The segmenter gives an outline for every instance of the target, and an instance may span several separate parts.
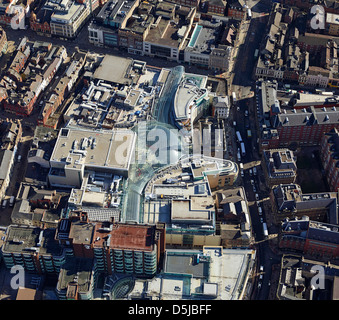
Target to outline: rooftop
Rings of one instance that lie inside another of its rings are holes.
[[[99,66],[94,73],[93,78],[106,81],[110,83],[121,84],[126,84],[128,85],[132,83],[133,79],[131,78],[130,73],[133,63],[133,59],[109,55],[105,55]]]
[[[69,166],[78,166],[84,165],[88,167],[96,168],[100,167],[105,168],[118,168],[128,170],[130,164],[135,142],[135,135],[132,131],[120,129],[121,130],[103,131],[82,130],[69,128],[62,128],[60,132],[51,157],[51,161],[56,162],[63,162]]]
[[[39,252],[40,255],[61,255],[62,248],[59,245],[54,239],[56,229],[42,229],[34,227],[22,226],[10,225],[7,230],[7,234],[3,249],[4,252],[22,253],[34,253]]]
[[[191,107],[197,104],[206,96],[207,90],[205,89],[207,78],[206,76],[201,76],[194,74],[184,74],[182,80],[177,89],[174,100],[174,106],[175,118],[178,120],[185,120],[190,118],[191,112]]]
[[[106,246],[113,249],[138,250],[149,251],[153,251],[155,242],[155,225],[128,224],[124,224],[120,223],[110,224],[107,228],[107,223],[97,223],[95,227],[93,238],[93,247],[101,247]]]

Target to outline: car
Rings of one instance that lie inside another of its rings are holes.
[[[264,266],[262,264],[260,267],[260,272],[263,272],[264,270]]]
[[[260,281],[258,284],[258,289],[260,289],[262,284],[261,283]]]
[[[254,180],[252,178],[250,181],[251,185],[254,185]]]
[[[263,278],[263,274],[260,274],[259,277],[260,280],[264,279]]]
[[[253,174],[253,173],[252,169],[249,169],[250,176],[254,175]]]
[[[257,201],[259,200],[259,196],[256,192],[255,197]]]
[[[260,217],[260,222],[263,223],[264,222],[262,217]]]
[[[257,191],[255,185],[253,185],[253,192],[256,192]]]
[[[258,211],[259,215],[262,215],[263,211],[262,213],[262,208],[260,207],[258,207]]]

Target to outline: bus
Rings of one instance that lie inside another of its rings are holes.
[[[244,155],[245,157],[246,153],[244,142],[241,142],[240,146],[241,144],[241,153],[243,157]]]
[[[268,237],[268,232],[267,225],[264,221],[263,226],[263,233],[265,237]]]
[[[232,95],[233,103],[235,103],[237,101],[236,96],[236,94],[233,90]]]
[[[241,176],[242,177],[244,177],[244,170],[243,163],[239,163],[240,170]]]
[[[239,143],[243,142],[241,135],[239,131],[236,131],[236,133],[237,139]]]

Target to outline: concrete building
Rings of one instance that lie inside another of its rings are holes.
[[[268,150],[264,150],[262,157],[262,165],[266,180],[269,187],[276,185],[294,183],[296,178],[297,171],[296,160],[294,156],[293,152],[287,149],[272,149]]]
[[[247,200],[245,192],[243,188],[237,188],[218,192],[217,191],[215,201],[217,222],[219,223],[222,246],[226,248],[243,247],[248,247],[252,241],[251,222]]]
[[[20,141],[22,134],[22,127],[20,122],[2,121],[0,124],[1,143],[0,156],[0,198],[1,200],[5,198],[7,189],[10,183],[11,178],[19,141]]]
[[[212,116],[216,116],[221,119],[227,119],[229,116],[230,105],[229,102],[229,97],[227,96],[218,96],[214,98],[213,97],[212,108]]]
[[[295,184],[283,184],[272,188],[270,195],[271,204],[276,223],[279,223],[286,218],[300,218],[303,216],[307,216],[312,220],[334,224],[338,224],[338,214],[337,205],[338,201],[336,192],[313,193],[309,194],[303,194],[299,185]]]
[[[186,41],[191,29],[196,10],[195,8],[189,8],[181,15],[179,11],[183,8],[175,9],[175,4],[164,2],[157,5],[155,14],[156,18],[153,29],[151,28],[143,43],[143,54],[150,56],[155,56],[170,59],[168,60],[179,61],[180,59],[180,54],[181,50],[184,50],[187,44]]]
[[[165,238],[164,225],[160,223],[151,225],[139,224],[130,224],[114,222],[101,222],[89,223],[87,215],[85,212],[77,218],[71,220],[67,219],[61,220],[56,237],[60,242],[69,243],[73,250],[75,257],[95,259],[95,267],[97,272],[106,274],[119,273],[133,274],[137,276],[153,276],[159,271],[162,266],[162,261],[165,250]]]
[[[41,229],[36,227],[11,225],[7,229],[5,241],[1,248],[1,252],[6,268],[10,269],[13,265],[21,265],[26,271],[40,274],[49,273],[58,273],[62,265],[65,261],[65,257],[67,250],[60,247],[54,238],[56,230],[54,229]]]
[[[64,205],[65,205],[65,201],[61,201],[62,195],[54,190],[39,189],[38,187],[25,184],[21,184],[17,195],[16,196],[15,202],[11,216],[11,221],[13,224],[34,226],[42,229],[49,228],[56,228]]]
[[[75,38],[80,30],[80,29],[85,23],[89,17],[92,11],[99,5],[99,1],[86,1],[82,3],[71,0],[63,0],[59,6],[55,7],[50,19],[50,24],[51,34],[57,36],[65,38]]]
[[[52,186],[61,186],[71,188],[80,188],[86,171],[103,172],[110,174],[115,174],[127,177],[134,151],[136,136],[132,131],[124,130],[103,131],[99,132],[88,130],[84,130],[74,129],[66,127],[61,129],[52,154],[50,160],[50,171],[48,177],[49,181]]]
[[[233,46],[220,45],[219,46],[213,49],[210,54],[209,61],[209,68],[213,70],[224,72],[228,71],[230,66],[230,62],[232,58],[233,54]]]
[[[191,132],[193,125],[207,110],[209,106],[208,90],[206,89],[207,77],[194,74],[189,74],[185,73],[182,77],[179,85],[176,91],[174,99],[173,112],[177,127],[180,129],[182,128],[190,132]]]
[[[119,35],[119,30],[124,30],[135,9],[140,5],[139,0],[132,0],[124,1],[109,1],[105,3],[95,18],[91,23],[88,28],[89,32],[89,42],[99,46],[108,46],[119,47],[120,42]],[[142,51],[142,44],[141,49]]]
[[[93,297],[93,293],[96,277],[95,271],[95,267],[93,259],[89,259],[76,257],[67,257],[65,262],[60,269],[58,280],[56,288],[56,292],[59,300],[91,300]]]
[[[134,283],[133,288],[129,294],[124,297],[124,299],[137,299],[168,300],[243,300],[246,295],[246,289],[250,273],[253,270],[256,252],[252,250],[225,249],[220,246],[205,246],[199,250],[177,249],[170,249],[166,250],[166,254],[164,270],[161,274],[156,276],[152,279],[146,280],[137,279]]]
[[[86,72],[84,75],[85,81],[88,81],[88,85],[90,85],[90,81],[97,80],[101,80],[106,82],[110,84],[115,84],[120,88],[124,86],[129,86],[137,83],[139,78],[145,71],[146,63],[141,61],[123,57],[109,55],[105,55],[101,60],[99,66],[92,72]]]

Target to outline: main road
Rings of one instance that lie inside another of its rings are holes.
[[[244,171],[243,184],[248,199],[253,231],[255,238],[258,261],[258,271],[252,294],[252,299],[261,300],[267,300],[269,296],[271,273],[272,275],[272,266],[280,262],[280,256],[275,254],[271,249],[268,241],[263,234],[263,223],[270,212],[264,212],[259,215],[259,205],[262,209],[262,199],[267,197],[267,191],[261,188],[265,183],[260,165],[260,156],[258,152],[257,135],[257,130],[255,118],[256,106],[255,94],[256,90],[256,84],[252,77],[253,71],[255,67],[256,59],[254,55],[255,50],[259,48],[262,37],[263,38],[267,21],[265,14],[269,13],[270,7],[263,1],[254,1],[246,2],[252,9],[252,19],[248,27],[246,26],[247,31],[242,45],[240,45],[236,63],[234,69],[234,73],[232,85],[232,91],[236,92],[237,101],[231,111],[231,116],[236,123],[235,130],[240,132],[245,145],[246,153],[241,160],[244,165]],[[260,266],[263,266],[262,279],[259,278]],[[254,165],[258,173],[255,175],[253,171]],[[251,130],[251,136],[248,136],[247,130]],[[239,142],[237,147],[241,148]]]

